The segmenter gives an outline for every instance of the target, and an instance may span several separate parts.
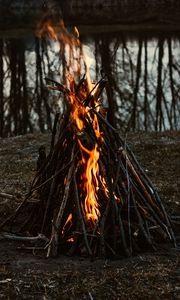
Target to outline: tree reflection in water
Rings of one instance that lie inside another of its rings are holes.
[[[109,83],[109,92],[110,96],[109,111],[109,119],[112,124],[123,130],[142,130],[149,131],[154,130],[158,131],[165,130],[175,130],[180,129],[180,103],[179,99],[180,53],[179,40],[171,37],[148,38],[144,36],[132,39],[127,38],[125,35],[120,34],[112,35],[104,34],[88,37],[83,35],[82,40],[86,46],[85,47],[93,60],[91,71],[93,80],[100,79],[102,70],[107,76]],[[61,45],[60,56],[57,45],[44,39],[38,39],[37,37],[31,40],[23,39],[0,39],[0,136],[8,136],[12,135],[23,134],[37,130],[43,132],[48,129],[51,129],[55,111],[59,110],[63,112],[65,105],[63,95],[48,91],[44,81],[44,77],[48,77],[53,78],[63,83],[65,63],[64,45]]]

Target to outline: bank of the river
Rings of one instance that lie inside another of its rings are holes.
[[[80,26],[81,31],[89,31],[97,30],[97,32],[102,32],[102,28],[109,26],[107,30],[114,31],[120,31],[124,32],[131,31],[133,32],[144,31],[150,32],[155,31],[168,31],[179,32],[180,30],[180,2],[176,0],[149,1],[145,0],[140,1],[134,0],[99,0],[93,1],[85,0],[72,0],[66,1],[62,0],[22,1],[18,0],[12,1],[9,0],[5,1],[0,0],[0,36],[4,37],[7,36],[11,37],[27,35],[32,35],[37,26],[38,22],[43,20],[52,19],[56,22],[62,18],[67,26],[75,25]]]

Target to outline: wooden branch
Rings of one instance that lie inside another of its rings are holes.
[[[128,166],[129,171],[132,177],[133,176],[137,182],[140,186],[147,200],[148,202],[149,200],[150,205],[155,208],[160,216],[165,217],[162,215],[162,211],[160,211],[159,207],[156,205],[152,199],[151,195],[148,192],[140,177],[136,171],[129,158],[128,157],[127,153],[124,148],[120,148],[120,151],[121,155],[125,160]]]
[[[75,200],[77,212],[78,212],[79,220],[80,221],[83,232],[84,239],[87,250],[90,256],[92,256],[92,252],[90,248],[89,242],[88,241],[86,229],[83,216],[81,211],[79,199],[77,184],[75,174],[73,176],[74,189],[75,195]]]
[[[0,192],[0,197],[5,198],[11,200],[17,199],[16,198],[14,195],[5,193],[4,192]]]
[[[13,234],[5,232],[2,232],[0,235],[0,240],[5,239],[16,241],[29,242],[43,241],[47,243],[49,240],[46,236],[42,234],[37,234],[39,235],[32,237],[34,236],[29,237],[25,236],[20,236]]]
[[[45,78],[46,83],[50,83],[54,85],[47,85],[47,89],[48,88],[52,90],[57,90],[64,93],[68,95],[70,94],[70,91],[61,84],[54,80],[46,77]]]
[[[59,239],[60,235],[59,230],[60,228],[63,215],[67,202],[69,194],[70,186],[74,169],[74,162],[72,162],[68,172],[66,185],[65,188],[63,197],[59,210],[57,217],[55,221],[54,228],[54,235],[52,240],[51,249],[52,256],[57,256],[59,243]],[[71,160],[75,159],[74,158],[74,155],[75,145],[74,143],[71,155]]]

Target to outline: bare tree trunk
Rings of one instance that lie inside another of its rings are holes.
[[[108,103],[109,109],[108,107],[108,112],[107,116],[109,123],[115,126],[115,102],[113,90],[113,85],[114,87],[113,81],[112,70],[111,57],[110,53],[109,44],[105,37],[103,40],[102,38],[102,46],[101,53],[103,70],[104,70],[106,75],[107,75],[109,85],[108,88]]]
[[[147,115],[148,117],[148,73],[147,66],[148,62],[147,51],[147,40],[145,37],[144,44],[144,50],[145,54],[144,61],[144,127],[146,132],[148,129],[148,123],[147,125],[148,120]]]
[[[28,129],[29,128],[31,132],[33,131],[30,118],[29,111],[28,95],[27,88],[27,74],[25,56],[25,49],[24,44],[21,50],[20,60],[21,72],[21,80],[23,89],[22,100],[22,122],[23,132],[24,134],[27,133]]]
[[[174,87],[173,72],[172,70],[173,62],[172,47],[171,38],[168,38],[168,46],[169,62],[169,72],[170,84],[172,100],[172,105],[170,111],[170,115],[172,122],[174,118],[174,121],[175,129],[177,129],[176,123],[177,125],[176,114],[176,105],[175,92]],[[171,126],[171,130],[173,129],[172,126]],[[171,125],[173,124],[169,124]]]
[[[131,57],[131,56],[128,49],[126,44],[126,40],[124,36],[122,35],[121,39],[122,39],[123,46],[123,50],[125,50],[127,54],[129,59],[129,63],[131,72],[131,85],[134,86],[134,78],[133,63]],[[123,58],[122,56],[123,62],[123,69],[124,67],[124,62],[125,64],[124,58],[125,54],[123,52]]]
[[[11,80],[10,87],[10,101],[9,114],[8,123],[9,129],[9,133],[12,134],[12,132],[16,135],[18,132],[18,119],[19,109],[19,105],[17,97],[17,41],[13,40],[11,40],[10,43],[10,52],[9,56],[10,62]]]
[[[164,39],[160,38],[159,41],[158,46],[159,50],[158,63],[158,76],[157,81],[156,98],[156,112],[155,129],[156,131],[161,130],[162,130],[162,123],[163,119],[162,110],[162,98],[163,94],[162,85],[162,68],[163,64],[162,63],[164,51],[163,52]]]
[[[40,83],[40,90],[41,96],[43,100],[46,111],[47,119],[48,128],[49,126],[50,130],[52,130],[52,126],[51,113],[50,107],[48,103],[48,96],[44,86],[43,81],[43,68],[42,68],[45,52],[44,44],[42,40],[41,43],[41,63],[39,67],[39,71],[40,71],[39,75]]]
[[[37,104],[36,102],[37,107],[37,111],[39,119],[39,125],[41,132],[44,132],[44,124],[43,120],[42,105],[42,101],[40,91],[40,77],[42,76],[41,71],[41,64],[40,47],[40,43],[38,38],[36,38],[35,41],[36,60],[36,85],[35,89],[36,97]]]
[[[141,74],[141,64],[142,48],[142,41],[140,38],[139,43],[139,47],[137,59],[136,77],[136,79],[134,91],[134,99],[132,115],[132,129],[135,130],[136,126],[137,109],[138,94],[139,88],[139,82]]]
[[[3,137],[4,133],[4,104],[3,95],[4,97],[3,92],[3,81],[4,77],[3,62],[3,41],[1,38],[0,43],[0,136]]]
[[[100,73],[98,61],[99,54],[98,56],[99,52],[99,39],[95,37],[95,57],[94,55],[95,59],[95,63],[96,77],[96,81],[98,81],[99,75]]]

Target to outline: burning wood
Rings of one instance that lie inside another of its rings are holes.
[[[46,79],[49,89],[57,90],[64,93],[66,100],[66,109],[63,116],[56,115],[54,125],[49,155],[45,155],[34,179],[29,193],[12,218],[2,226],[8,225],[16,232],[23,234],[28,232],[31,236],[47,236],[48,242],[44,248],[47,256],[55,256],[62,253],[84,255],[94,257],[101,257],[125,255],[129,256],[149,247],[155,249],[157,242],[168,240],[175,242],[171,222],[155,189],[147,176],[140,166],[130,148],[121,138],[118,131],[107,121],[106,116],[107,109],[103,107],[100,98],[108,83],[103,77],[97,84],[92,84],[88,72],[77,85],[73,77],[68,75],[68,85],[63,85],[51,79]],[[54,30],[50,30],[51,34],[57,38]],[[59,39],[62,40],[62,33]]]
[[[18,232],[23,233],[28,232],[32,235],[42,234],[47,237],[49,241],[45,248],[48,256],[51,255],[55,256],[61,253],[77,254],[95,256],[116,256],[125,254],[129,256],[149,246],[154,249],[157,242],[164,240],[171,240],[175,242],[170,220],[164,208],[154,187],[141,168],[129,147],[122,139],[117,130],[112,127],[101,112],[102,108],[98,91],[100,83],[96,87],[96,92],[86,95],[92,99],[88,103],[83,100],[84,92],[87,88],[85,79],[75,94],[76,87],[74,82],[73,90],[67,94],[67,109],[62,117],[56,116],[50,152],[35,177],[28,195],[11,220],[11,228],[17,228],[17,224],[21,223],[22,227],[18,227]],[[22,224],[23,215],[25,218]]]

